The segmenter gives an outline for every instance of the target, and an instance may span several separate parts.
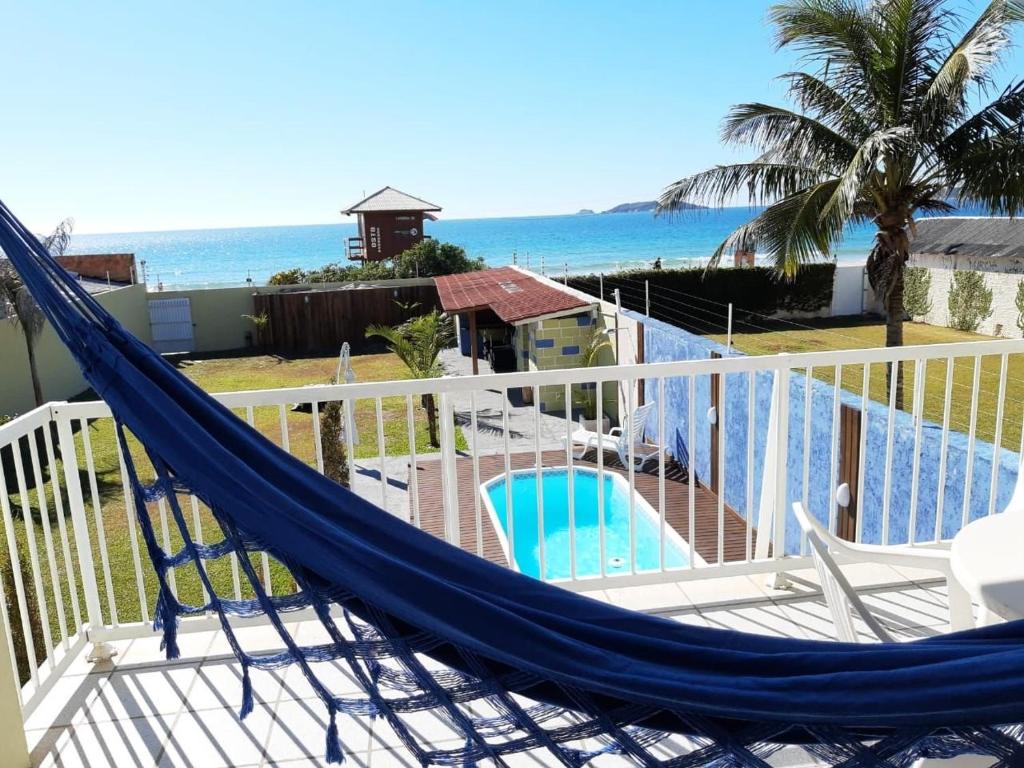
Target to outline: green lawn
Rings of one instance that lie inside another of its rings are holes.
[[[89,527],[97,543],[94,502],[101,511],[111,577],[109,593],[101,572],[103,553],[97,544],[93,548],[105,622],[113,621],[110,597],[112,593],[121,624],[142,619],[130,532],[133,518],[128,515],[112,423],[103,419],[88,425],[87,435],[96,469],[95,498],[86,473],[80,473]],[[269,356],[186,359],[177,364],[183,372],[208,392],[221,392],[299,386],[329,382],[335,371],[336,357],[288,359]],[[54,561],[60,574],[64,571],[53,492],[45,467],[43,493],[39,493],[28,466],[29,482],[27,501],[31,514],[27,526],[20,493],[10,495],[15,531],[29,606],[36,613],[36,591],[28,567],[30,538],[34,541],[43,565],[41,575],[51,630],[57,638],[60,631],[50,574],[41,508],[45,506],[52,533]],[[405,455],[409,452],[405,397],[381,399],[386,455]],[[393,354],[355,356],[351,362],[359,382],[408,379],[408,371]],[[289,451],[312,466],[315,462],[312,415],[287,409],[286,414]],[[355,406],[360,443],[356,447],[356,458],[377,458],[376,401],[364,399]],[[7,547],[0,547],[0,572],[16,645],[21,646],[22,639]],[[280,412],[277,406],[256,408],[253,417],[256,428],[279,446],[282,442]],[[182,602],[201,603],[202,592],[197,573],[191,568],[180,568],[176,577],[176,589]],[[413,398],[417,454],[437,450],[429,446],[425,411],[417,398]],[[219,593],[231,595],[233,579],[231,565],[226,561],[213,563],[208,571]],[[156,581],[139,537],[139,547],[146,602],[151,612],[156,594]],[[270,563],[271,583],[275,592],[290,591],[293,587],[286,571],[280,564]],[[209,543],[220,539],[217,528],[209,509],[198,509],[204,539]],[[146,479],[153,479],[141,447],[130,440],[131,455]],[[73,624],[71,602],[65,578],[61,584],[67,624]],[[84,466],[86,434],[80,429],[75,437],[80,466]],[[152,504],[148,508],[159,538],[163,544],[159,506]],[[172,521],[169,526],[171,549],[178,549],[183,543]],[[180,499],[185,516],[191,523],[193,511],[188,497]],[[35,628],[37,658],[43,655],[41,626]],[[457,447],[464,450],[467,445],[462,431],[456,427]],[[256,571],[263,574],[262,560],[257,555],[253,560]],[[242,597],[252,596],[242,575]],[[85,603],[78,584],[79,600],[84,621]],[[58,458],[56,474],[63,481],[63,471]],[[72,539],[72,559],[78,560]],[[66,510],[66,491],[60,482]]]
[[[858,320],[800,321],[812,328],[799,328],[779,322],[764,332],[734,333],[733,342],[736,349],[751,355],[764,355],[878,347],[885,346],[885,327],[881,321]],[[1024,408],[1024,355],[1010,355],[1008,366],[1001,445],[1015,451],[1019,449]],[[981,358],[980,388],[975,425],[977,436],[988,441],[994,440],[1000,369],[1000,356],[986,355]],[[953,386],[950,401],[950,422],[951,428],[968,433],[970,421],[974,371],[974,359],[956,358],[953,367]],[[904,326],[905,345],[916,345],[976,341],[993,341],[992,337],[908,321]],[[946,389],[946,360],[933,360],[926,366],[923,411],[925,419],[942,424]],[[872,399],[887,403],[886,365],[871,365],[869,394]],[[863,365],[847,365],[842,368],[843,388],[859,395],[863,388]],[[904,365],[905,387],[904,409],[910,411],[913,407],[915,372],[913,363]],[[834,380],[834,370],[814,370],[814,376],[831,384]],[[725,334],[710,337],[725,344]]]

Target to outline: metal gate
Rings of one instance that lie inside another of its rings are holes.
[[[182,352],[195,352],[194,326],[192,321],[190,298],[174,298],[172,299],[155,299],[148,302],[153,344],[154,349],[161,353]]]

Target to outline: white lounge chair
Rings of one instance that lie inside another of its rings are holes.
[[[955,631],[970,628],[973,624],[971,604],[968,596],[952,577],[948,551],[919,548],[901,545],[885,546],[849,543],[833,535],[798,502],[793,504],[793,511],[808,542],[825,598],[834,622],[839,641],[860,642],[854,624],[854,616],[859,617],[880,641],[890,642],[895,639],[869,611],[842,572],[839,563],[870,562],[938,571],[947,579],[951,629]]]
[[[619,427],[612,428],[608,433],[600,435],[596,432],[583,428],[582,424],[571,436],[572,445],[581,447],[573,452],[574,458],[581,460],[589,449],[597,450],[599,446],[606,451],[616,451],[623,466],[628,468],[630,458],[629,453],[631,441],[633,445],[633,458],[635,470],[642,471],[649,461],[658,459],[663,447],[644,443],[643,439],[647,421],[657,404],[652,402],[636,408],[626,423],[626,430]]]

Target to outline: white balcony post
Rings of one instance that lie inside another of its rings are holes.
[[[25,732],[22,708],[19,700],[18,681],[16,677],[14,658],[0,658],[0,742],[3,752],[3,763],[14,768],[28,768],[31,764]],[[4,621],[0,621],[0,657],[6,657],[10,644]]]
[[[448,394],[442,391],[439,396],[439,413],[440,425],[439,434],[441,445],[442,477],[442,496],[445,524],[445,539],[455,546],[460,546],[460,521],[457,472],[455,449],[455,434],[453,422],[453,412]]]
[[[775,408],[777,417],[776,425],[775,458],[776,479],[775,490],[773,549],[773,559],[779,560],[785,557],[786,524],[788,505],[787,493],[790,383],[790,369],[784,365],[778,371]],[[784,573],[776,572],[773,587],[777,589],[786,589],[789,585]]]
[[[90,661],[109,660],[115,652],[105,643],[97,640],[97,634],[103,627],[102,611],[99,599],[99,591],[85,510],[85,503],[80,481],[78,457],[70,419],[62,411],[63,402],[51,406],[52,417],[57,423],[58,437],[70,514],[80,568],[81,581],[85,599],[87,623],[84,629],[93,644],[89,657]]]

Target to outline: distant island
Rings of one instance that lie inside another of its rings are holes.
[[[582,209],[580,209],[577,213],[577,215],[592,215],[596,212],[594,210],[586,208]]]
[[[657,207],[657,200],[639,202],[623,203],[602,212],[604,214],[628,213],[643,212],[653,212]],[[707,209],[703,206],[684,202],[678,204],[678,209],[682,210],[701,209]],[[594,213],[588,209],[584,209],[579,213]]]

